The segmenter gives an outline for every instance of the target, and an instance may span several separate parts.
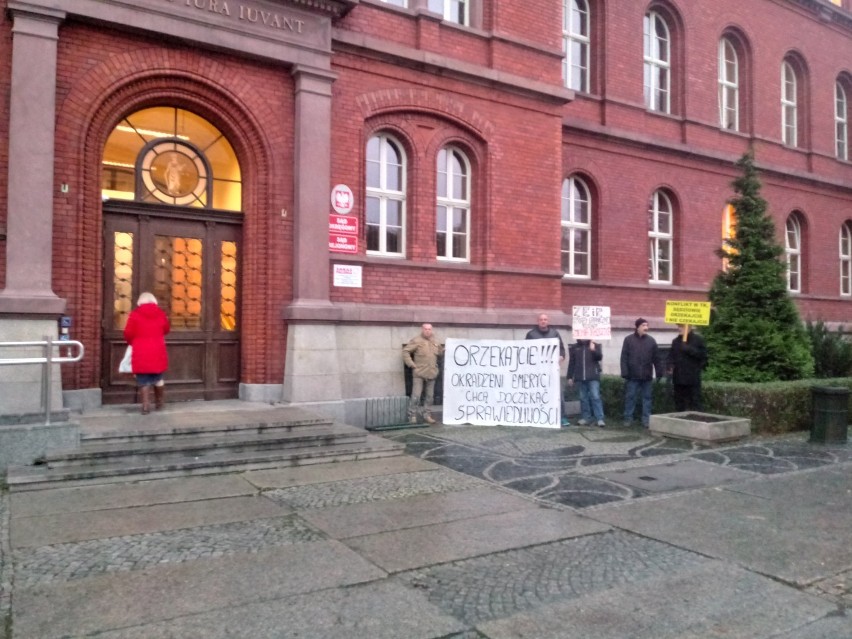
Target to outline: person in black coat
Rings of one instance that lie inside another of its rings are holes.
[[[682,333],[673,340],[667,362],[667,371],[672,380],[673,388],[673,396],[676,410],[680,412],[689,410],[702,411],[703,407],[701,395],[701,376],[707,362],[707,352],[703,338],[686,326],[679,324]]]
[[[602,348],[593,341],[585,339],[579,339],[569,349],[569,361],[567,375],[567,381],[570,386],[578,384],[581,410],[580,426],[591,424],[594,420],[599,427],[605,427],[603,408],[600,393],[600,363],[603,357]]]
[[[663,377],[664,367],[656,342],[648,333],[649,325],[646,319],[640,317],[635,322],[635,332],[628,335],[623,342],[620,362],[621,368],[621,375],[625,380],[624,424],[628,425],[632,423],[637,400],[641,398],[642,426],[648,429],[652,407],[652,388],[654,376],[659,380]]]

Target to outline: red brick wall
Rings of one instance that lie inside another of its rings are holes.
[[[97,387],[100,373],[100,321],[103,281],[101,266],[102,236],[99,163],[106,138],[119,117],[154,104],[168,104],[188,109],[210,120],[234,144],[244,179],[243,193],[245,218],[242,249],[242,360],[241,382],[268,383],[282,380],[285,330],[279,319],[282,305],[292,298],[291,265],[292,219],[280,216],[280,209],[292,208],[293,114],[293,83],[290,75],[282,69],[157,40],[70,23],[60,30],[57,105],[56,180],[70,185],[69,194],[56,197],[54,221],[54,292],[68,300],[67,313],[75,317],[75,337],[85,343],[88,355],[81,364],[67,371],[66,387]]]
[[[595,16],[595,95],[579,95],[566,106],[543,94],[513,89],[474,74],[464,78],[446,70],[435,73],[427,61],[403,63],[393,54],[364,52],[343,42],[347,33],[376,38],[411,58],[415,47],[489,70],[481,76],[519,75],[560,89],[561,3],[499,0],[484,9],[482,29],[467,30],[365,1],[338,23],[334,57],[331,181],[352,186],[361,223],[360,253],[354,260],[365,265],[362,289],[331,288],[331,301],[418,307],[425,304],[475,308],[550,309],[559,305],[569,314],[573,304],[609,304],[615,317],[661,317],[666,299],[702,299],[719,266],[722,214],[736,171],[732,163],[753,144],[780,242],[787,214],[799,209],[805,222],[804,292],[796,298],[805,318],[849,321],[851,300],[839,298],[837,239],[842,222],[852,219],[852,165],[834,159],[833,84],[852,59],[852,29],[821,19],[795,2],[771,0],[654,3],[673,17],[675,113],[671,116],[646,112],[642,99],[642,17],[649,4],[645,0],[589,1]],[[169,103],[192,110],[212,121],[235,145],[246,180],[242,271],[243,365],[241,382],[274,383],[281,380],[286,329],[279,314],[292,297],[292,218],[281,218],[280,209],[292,209],[293,83],[288,69],[176,43],[68,21],[60,28],[57,103],[56,180],[70,185],[69,193],[55,197],[54,291],[69,302],[68,313],[75,317],[75,336],[86,342],[88,357],[64,380],[68,388],[98,386],[102,273],[98,162],[106,136],[120,115],[152,104]],[[364,145],[370,134],[390,130],[405,144],[409,162],[407,246],[404,261],[364,254]],[[474,169],[470,263],[447,265],[435,257],[434,162],[439,147],[450,142],[466,149]],[[585,178],[593,190],[593,278],[587,281],[560,279],[560,181],[576,171]],[[741,63],[748,105],[738,134],[719,130],[717,119],[717,46],[720,35],[733,26],[742,34],[748,55]],[[647,207],[652,192],[667,188],[675,203],[675,277],[672,286],[648,284]],[[802,148],[788,149],[780,144],[780,63],[790,51],[801,57],[806,73],[808,122]],[[8,111],[10,28],[6,16],[0,18],[0,110]],[[8,118],[0,119],[0,169],[5,173]],[[0,225],[5,219],[5,190],[0,190]]]

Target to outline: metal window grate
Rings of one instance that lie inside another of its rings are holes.
[[[365,402],[365,429],[372,431],[408,428],[425,427],[427,424],[409,424],[407,414],[409,398],[396,396],[398,397],[387,397],[367,398]]]

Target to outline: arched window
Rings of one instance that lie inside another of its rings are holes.
[[[673,209],[671,199],[664,191],[658,190],[652,196],[649,207],[648,215],[649,257],[649,281],[653,283],[672,283],[673,269]]]
[[[785,145],[793,147],[798,146],[799,135],[798,126],[799,108],[798,104],[799,80],[791,62],[783,61],[781,69],[781,77],[782,87],[781,100],[782,122],[782,138]]]
[[[561,203],[561,216],[562,236],[561,240],[562,268],[564,276],[589,278],[591,274],[592,204],[589,188],[581,178],[573,176],[563,181]]]
[[[840,268],[840,294],[843,296],[852,296],[852,222],[848,221],[841,226],[839,248]]]
[[[736,212],[732,204],[727,204],[724,210],[723,215],[722,230],[723,248],[729,255],[736,254],[735,249],[727,244],[727,241],[731,240],[735,237],[736,231]],[[723,263],[722,267],[723,271],[727,271],[729,267],[729,262],[727,258],[723,258]]]
[[[400,256],[404,255],[405,237],[406,192],[406,162],[405,155],[400,144],[387,134],[382,133],[371,137],[368,141],[366,151],[366,201],[365,214],[367,245],[367,252],[381,255]]]
[[[842,82],[838,81],[835,84],[835,131],[836,153],[837,158],[844,161],[848,160],[848,99],[846,90]]]
[[[563,0],[563,49],[565,56],[563,62],[563,79],[567,87],[576,91],[589,92],[590,48],[590,18],[587,0]]]
[[[719,108],[720,126],[724,129],[739,131],[739,59],[733,43],[729,38],[722,38],[719,43],[718,62]]]
[[[651,11],[644,16],[644,88],[645,104],[648,109],[665,113],[671,113],[671,39],[669,26],[661,14]]]
[[[440,149],[437,158],[437,208],[436,233],[437,255],[439,259],[469,261],[471,190],[471,172],[469,160],[462,151],[455,147],[450,146]]]
[[[102,163],[102,196],[104,200],[125,200],[200,208],[240,211],[242,207],[240,167],[232,146],[220,131],[208,121],[189,111],[179,108],[162,106],[140,110],[122,119],[107,138]]]
[[[789,215],[786,222],[785,245],[785,251],[788,270],[787,274],[788,284],[788,291],[796,293],[801,292],[802,274],[802,237],[801,226],[796,214]]]

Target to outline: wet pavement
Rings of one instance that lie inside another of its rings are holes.
[[[0,595],[8,638],[174,638],[507,639],[511,637],[581,639],[850,639],[852,633],[852,445],[810,445],[805,433],[712,447],[654,437],[635,429],[570,428],[558,430],[466,426],[388,431],[384,436],[406,444],[406,456],[223,475],[117,483],[4,494],[0,499]]]

